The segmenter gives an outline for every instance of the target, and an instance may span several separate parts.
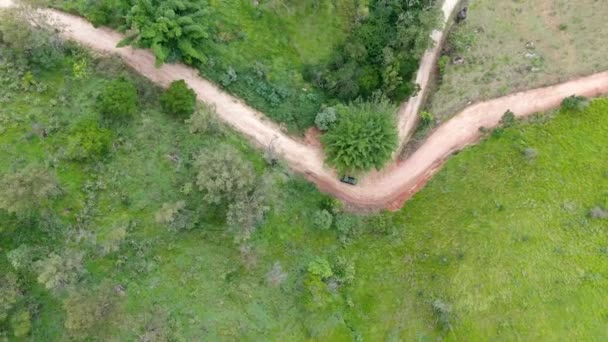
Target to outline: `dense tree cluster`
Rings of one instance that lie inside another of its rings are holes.
[[[361,97],[368,98],[379,90],[393,101],[401,101],[416,92],[416,85],[411,81],[417,69],[420,57],[431,42],[430,33],[437,21],[437,15],[431,1],[425,0],[372,0],[369,5],[370,13],[353,30],[325,70],[319,71],[315,68],[307,68],[306,77],[311,81],[341,100],[348,101]]]

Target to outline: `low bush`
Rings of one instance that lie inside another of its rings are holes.
[[[562,110],[575,112],[579,112],[585,109],[589,106],[590,103],[588,99],[582,96],[579,96],[573,95],[566,98],[562,101],[561,106]]]
[[[257,177],[251,163],[246,160],[241,156],[240,152],[230,145],[221,145],[200,151],[194,163],[198,171],[196,178],[196,184],[200,190],[204,192],[204,200],[210,204],[218,204],[224,201],[230,202],[251,191],[253,188]]]
[[[29,211],[38,209],[47,204],[47,201],[60,193],[60,189],[57,181],[54,175],[42,167],[34,166],[29,166],[21,170],[12,173],[4,174],[0,180],[0,209],[4,209],[10,213],[20,214],[24,214]]]
[[[73,129],[72,133],[69,137],[67,143],[67,154],[70,159],[78,161],[84,161],[98,158],[106,155],[110,149],[113,138],[113,134],[110,130],[102,128],[94,121],[87,121],[79,124]]]
[[[168,89],[161,95],[160,100],[161,105],[164,111],[168,114],[184,118],[188,117],[193,114],[196,108],[196,95],[194,91],[188,87],[184,80],[180,80],[172,82]]]
[[[131,117],[138,111],[138,94],[134,85],[130,82],[124,79],[117,79],[107,83],[102,91],[97,98],[96,103],[97,110],[106,118],[112,120],[123,120]]]
[[[327,230],[331,228],[333,221],[333,216],[328,210],[322,209],[314,212],[313,217],[313,222],[316,228],[324,230]]]
[[[315,118],[315,124],[319,130],[323,131],[327,131],[334,125],[337,120],[337,112],[335,108],[331,107],[327,107],[317,114]]]

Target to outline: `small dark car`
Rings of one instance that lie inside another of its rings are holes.
[[[340,181],[347,184],[355,186],[357,183],[357,179],[351,176],[345,176],[341,178]]]

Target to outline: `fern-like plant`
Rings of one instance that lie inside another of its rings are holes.
[[[191,64],[195,62],[207,62],[207,56],[201,52],[200,47],[205,45],[206,41],[210,37],[209,27],[205,25],[209,21],[210,7],[205,0],[137,0],[126,18],[127,26],[136,32],[133,36],[126,38],[120,45],[132,44],[144,47],[151,48],[156,58],[157,66],[169,60],[181,59],[187,63]]]
[[[338,111],[340,115],[337,125],[331,129],[322,138],[326,154],[326,159],[329,164],[337,169],[341,174],[356,173],[370,170],[374,168],[380,169],[390,158],[397,145],[397,133],[394,118],[394,107],[389,104],[387,99],[366,103],[360,102],[347,106],[338,107]]]

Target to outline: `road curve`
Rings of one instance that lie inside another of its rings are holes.
[[[442,23],[440,28],[432,32],[433,46],[427,50],[421,59],[418,71],[414,82],[421,88],[417,95],[409,98],[407,102],[403,103],[400,107],[398,112],[397,121],[399,144],[399,151],[403,148],[406,142],[410,139],[419,119],[419,112],[425,100],[428,95],[430,82],[431,82],[437,60],[441,52],[445,36],[449,27],[448,23],[452,18],[459,7],[460,0],[444,0],[441,10],[443,16]]]
[[[608,93],[608,71],[553,86],[518,93],[470,106],[439,127],[414,154],[404,161],[394,163],[381,171],[373,173],[361,180],[360,184],[354,187],[340,183],[334,172],[324,166],[322,151],[316,147],[310,146],[283,133],[278,126],[241,101],[224,92],[210,82],[199,77],[197,71],[182,64],[171,64],[156,68],[153,55],[148,51],[129,47],[117,48],[117,44],[122,38],[121,34],[105,28],[96,29],[84,19],[53,10],[43,10],[56,24],[62,27],[61,34],[65,37],[74,40],[95,50],[120,56],[128,65],[155,83],[166,87],[171,81],[183,79],[194,89],[200,100],[214,106],[219,117],[247,137],[260,148],[271,147],[295,170],[317,185],[319,189],[343,200],[354,208],[363,210],[396,209],[417,192],[454,152],[476,142],[480,137],[479,127],[491,128],[497,125],[505,111],[510,110],[520,117],[558,107],[564,97],[574,94],[591,97]],[[8,1],[0,0],[0,6]]]

